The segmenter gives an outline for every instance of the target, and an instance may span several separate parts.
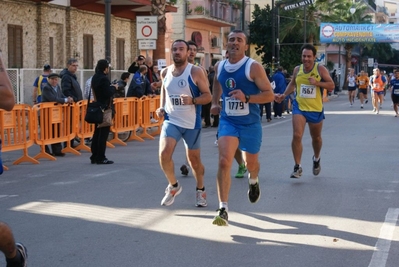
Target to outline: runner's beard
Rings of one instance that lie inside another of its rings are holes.
[[[174,64],[175,66],[179,66],[184,65],[184,63],[187,61],[185,60],[181,57],[173,57]]]

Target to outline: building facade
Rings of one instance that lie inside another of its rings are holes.
[[[105,13],[104,4],[100,4],[95,0],[80,1],[76,0],[0,0],[0,36],[0,46],[3,56],[8,68],[41,68],[45,64],[49,64],[54,68],[64,68],[68,58],[77,58],[82,69],[93,69],[98,59],[105,58]],[[147,0],[141,1],[119,0],[112,3],[111,26],[111,63],[115,69],[127,69],[136,56],[142,52],[138,48],[136,36],[136,16],[150,16],[151,1]],[[167,11],[177,11],[174,7],[168,6]]]

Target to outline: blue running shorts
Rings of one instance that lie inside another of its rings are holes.
[[[325,119],[324,113],[324,109],[320,112],[301,111],[298,107],[298,105],[296,101],[294,101],[293,104],[292,114],[295,115],[295,114],[299,114],[305,117],[307,123],[319,123],[323,120]]]
[[[240,125],[229,122],[222,118],[220,118],[218,133],[218,137],[229,136],[233,136],[239,138],[239,149],[248,153],[255,154],[259,152],[261,147],[262,139],[262,128],[260,122],[246,125]]]
[[[169,137],[175,139],[177,143],[182,137],[183,139],[186,147],[191,150],[199,149],[201,144],[201,130],[203,129],[188,129],[177,126],[171,123],[167,120],[164,120],[161,132],[160,137],[161,138]]]

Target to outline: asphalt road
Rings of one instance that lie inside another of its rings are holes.
[[[258,203],[250,204],[247,198],[247,180],[233,178],[229,203],[229,227],[219,227],[211,224],[218,207],[216,180],[218,150],[214,144],[216,128],[203,129],[202,142],[202,157],[206,170],[205,182],[208,198],[208,208],[195,208],[195,182],[193,176],[181,177],[178,169],[184,161],[184,150],[180,143],[174,154],[176,172],[184,190],[170,207],[159,206],[167,183],[158,163],[158,138],[141,142],[134,141],[122,146],[107,150],[107,157],[116,163],[112,165],[90,165],[89,152],[83,152],[81,156],[69,155],[56,161],[41,160],[39,165],[25,163],[15,166],[10,164],[21,155],[17,152],[3,153],[3,158],[9,169],[0,178],[0,220],[7,222],[13,228],[16,238],[27,246],[29,255],[29,266],[38,267],[184,266],[202,266],[341,267],[399,267],[399,195],[398,132],[399,118],[395,118],[389,101],[385,102],[379,115],[372,114],[370,102],[361,111],[358,99],[350,109],[346,95],[341,95],[325,104],[326,118],[323,129],[323,147],[321,157],[322,172],[316,178],[312,173],[312,152],[310,136],[307,129],[303,139],[304,150],[302,160],[303,174],[300,179],[289,179],[294,165],[290,146],[292,135],[291,116],[268,123],[263,119],[263,142],[260,157],[261,166],[260,177],[262,196]],[[29,155],[35,155],[39,149],[36,145],[29,150]],[[6,263],[0,258],[0,267]],[[238,169],[234,166],[232,177]]]

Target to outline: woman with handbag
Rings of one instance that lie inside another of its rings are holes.
[[[95,101],[99,103],[103,109],[104,119],[103,123],[98,124],[97,122],[95,125],[95,130],[92,138],[91,149],[92,155],[90,158],[92,164],[113,164],[114,162],[107,159],[105,155],[106,145],[107,140],[110,130],[111,123],[106,123],[106,116],[111,114],[113,117],[113,108],[112,97],[115,93],[117,88],[117,84],[111,84],[111,83],[107,75],[109,71],[110,66],[108,60],[102,59],[97,62],[97,64],[94,75],[92,79],[91,84],[93,91]]]

